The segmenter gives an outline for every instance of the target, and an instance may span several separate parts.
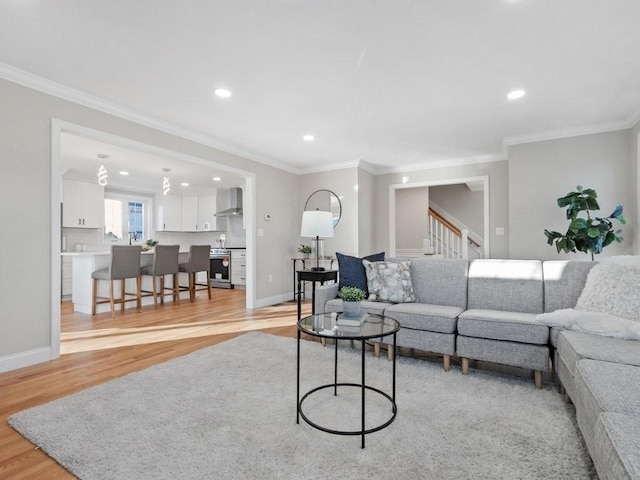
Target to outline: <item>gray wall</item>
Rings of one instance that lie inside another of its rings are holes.
[[[437,204],[479,236],[482,237],[484,233],[484,226],[483,191],[471,191],[466,184],[435,186],[429,188],[429,201]]]
[[[611,245],[605,248],[603,255],[632,254],[635,240],[637,211],[636,194],[637,188],[636,159],[632,160],[630,134],[629,129],[511,146],[509,150],[509,250],[511,258],[540,259],[554,259],[571,258],[586,260],[591,258],[583,253],[571,254],[558,254],[554,246],[547,246],[544,229],[565,232],[568,225],[564,210],[557,206],[556,199],[575,189],[577,185],[596,189],[601,210],[597,214],[609,215],[617,204],[622,204],[629,223],[623,227],[624,243]]]
[[[396,203],[395,207],[396,217],[396,249],[423,249],[423,239],[428,238],[428,220],[427,211],[429,202],[430,188],[424,187],[401,189],[396,191]]]
[[[636,229],[634,252],[636,254],[640,253],[640,235],[638,232],[637,226],[640,225],[640,150],[639,146],[640,142],[640,120],[633,127],[630,132],[630,151],[632,168],[635,168],[635,174],[631,174],[636,180],[632,190],[634,197],[636,200],[636,216],[634,217],[627,216],[627,221],[636,225]]]
[[[256,270],[258,274],[256,292],[258,303],[283,296],[282,282],[268,283],[265,279],[268,273],[282,276],[288,270],[292,239],[299,236],[299,226],[290,221],[300,213],[297,188],[298,176],[137,124],[0,79],[0,155],[1,161],[0,190],[4,199],[0,204],[0,222],[3,226],[0,265],[3,274],[0,278],[0,359],[14,359],[36,351],[41,355],[50,346],[51,330],[51,187],[51,121],[57,119],[251,172],[256,176],[256,227],[264,230],[264,236],[256,239]],[[265,212],[275,216],[269,223],[263,220]]]
[[[375,179],[373,175],[362,168],[358,168],[358,250],[358,256],[362,257],[368,255],[375,253],[373,250],[374,246],[374,233],[377,225],[376,220],[377,216],[374,209],[375,203]]]

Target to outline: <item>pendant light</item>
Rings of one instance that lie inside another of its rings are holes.
[[[170,183],[170,179],[168,175],[165,175],[163,179],[162,186],[163,195],[167,195],[169,193],[171,185]],[[168,168],[163,168],[162,171],[167,174],[172,170]]]
[[[105,161],[108,157],[108,155],[104,154],[98,154],[98,157],[102,162],[98,170],[98,184],[102,186],[106,186],[107,184],[107,180],[108,176],[106,168],[104,163]]]

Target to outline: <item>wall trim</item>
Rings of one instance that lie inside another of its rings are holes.
[[[295,174],[301,174],[300,169],[295,169],[269,158],[256,153],[247,151],[237,147],[220,141],[210,136],[195,132],[188,129],[136,111],[120,105],[49,80],[0,62],[0,77],[12,82],[103,112],[166,133],[257,162],[275,168]]]
[[[628,120],[613,122],[556,130],[545,131],[508,137],[503,138],[503,143],[505,147],[521,144],[560,139],[608,132],[629,129],[636,123],[632,118]]]
[[[55,358],[52,354],[50,347],[43,347],[36,349],[17,353],[6,356],[0,357],[0,373],[6,372],[49,361]]]
[[[254,307],[259,308],[271,306],[291,301],[292,298],[294,298],[294,292],[287,292],[282,294],[270,297],[262,298],[256,300]]]

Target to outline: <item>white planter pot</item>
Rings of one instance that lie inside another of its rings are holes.
[[[360,314],[360,302],[349,302],[343,301],[343,312],[344,316],[348,317],[352,317],[354,318],[359,316]]]

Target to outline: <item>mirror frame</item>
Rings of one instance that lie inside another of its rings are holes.
[[[333,210],[331,210],[333,221],[333,229],[337,226],[341,218],[342,212],[342,205],[340,199],[337,194],[330,190],[326,189],[319,189],[310,194],[305,203],[304,210],[306,212],[310,201],[314,195],[318,194],[322,192],[325,192],[332,196],[336,199],[338,206],[337,219],[336,214]]]

